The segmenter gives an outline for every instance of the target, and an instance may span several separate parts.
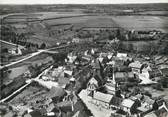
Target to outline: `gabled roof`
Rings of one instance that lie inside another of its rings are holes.
[[[140,69],[142,65],[139,61],[136,61],[131,63],[130,62],[129,67],[134,68]]]
[[[128,78],[134,78],[134,76],[133,72],[128,72],[127,75]]]
[[[127,53],[117,53],[117,57],[127,57]]]
[[[165,108],[160,108],[162,109],[157,110],[154,112],[157,116],[158,117],[162,117],[163,115],[167,115],[167,116],[164,117],[167,117],[168,115],[168,112]]]
[[[113,94],[113,96],[116,92],[116,89],[115,84],[110,83],[106,83],[105,85],[105,89],[109,94]]]
[[[113,97],[113,95],[103,93],[96,91],[98,92],[94,92],[93,97],[94,99],[108,103],[110,103]]]
[[[118,78],[125,78],[126,76],[124,72],[116,72],[115,75],[116,80]]]
[[[129,108],[131,108],[135,102],[136,101],[134,101],[130,99],[124,99],[121,104],[123,106]]]
[[[143,117],[159,117],[153,112],[147,114]]]
[[[92,77],[89,81],[90,84],[98,84],[99,80],[98,80],[94,77]]]
[[[71,76],[73,72],[74,71],[68,70],[64,70],[64,74],[65,73]]]
[[[148,96],[144,96],[143,102],[144,101],[149,104],[152,105],[155,101],[149,97]]]
[[[145,107],[145,106],[141,106],[137,108],[137,109],[142,112],[146,112],[150,109]]]

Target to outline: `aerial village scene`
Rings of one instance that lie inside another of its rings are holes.
[[[168,117],[168,26],[168,3],[161,3],[159,4],[139,4],[129,5],[131,4],[119,5],[53,5],[0,5],[1,24],[0,25],[0,47],[0,69],[1,73],[0,78],[0,117]]]

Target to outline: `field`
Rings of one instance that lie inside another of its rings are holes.
[[[69,16],[73,16],[86,15],[84,13],[78,12],[35,12],[37,13],[33,13],[33,14],[38,16],[38,18],[43,19],[52,18],[56,18]]]
[[[168,17],[164,16],[148,16],[144,15],[120,16],[99,15],[87,15],[80,12],[34,12],[36,13],[18,14],[14,14],[7,17],[6,20],[10,20],[10,22],[14,21],[31,20],[28,18],[47,19],[40,22],[31,22],[26,28],[25,24],[16,24],[14,25],[19,32],[25,31],[29,32],[29,31],[34,33],[34,35],[29,37],[28,42],[34,43],[40,45],[45,42],[48,47],[51,46],[55,45],[58,41],[65,41],[67,37],[68,38],[72,38],[75,33],[77,32],[73,31],[70,31],[70,28],[73,27],[73,29],[80,29],[84,27],[86,28],[89,27],[90,29],[95,28],[101,28],[106,27],[111,28],[119,27],[123,28],[127,30],[159,30],[168,33]],[[160,13],[162,11],[147,11],[150,12],[156,12]]]
[[[4,22],[5,21],[8,23],[15,23],[15,22],[17,23],[29,21],[36,20],[47,20],[53,18],[69,17],[80,16],[85,15],[87,15],[82,13],[76,12],[38,12],[34,13],[20,14],[15,13],[17,14],[11,14],[10,16],[10,14],[6,17],[5,18]]]
[[[40,104],[36,103],[36,100],[44,100],[40,98],[43,96],[45,99],[47,92],[44,88],[43,88],[39,86],[30,86],[28,87],[22,92],[11,100],[9,103],[17,107],[18,106],[25,106],[31,108],[39,105]],[[27,103],[25,105],[25,102],[29,102]]]
[[[168,15],[168,11],[159,11],[155,10],[157,11],[148,11],[140,12],[137,14],[148,15]]]
[[[148,30],[157,29],[166,32],[168,32],[168,26],[167,28],[168,21],[168,17],[164,16],[145,16],[141,15],[129,16],[110,16],[106,15],[92,16],[89,15],[87,17],[86,14],[81,13],[77,12],[36,12],[36,13],[20,15],[12,15],[7,17],[6,20],[11,22],[27,20],[27,17],[29,21],[32,18],[42,19],[53,18],[57,18],[59,19],[55,19],[43,20],[43,23],[47,23],[49,25],[68,24],[77,24],[78,27],[79,25],[86,26],[91,26],[95,27],[102,26],[111,26],[111,24],[110,20],[112,20],[112,24],[114,24],[114,23],[126,29],[133,30],[131,29],[140,30]],[[139,12],[143,14],[146,14],[151,13],[156,14],[167,13],[167,11],[148,11],[144,12]],[[79,16],[77,17],[72,17],[74,16]],[[82,16],[83,15],[85,16]],[[64,18],[61,18],[62,17]]]
[[[7,18],[6,16],[4,21],[8,23],[12,23],[16,22],[20,23],[18,22],[24,22],[32,20],[36,20],[40,18],[38,18],[39,14],[19,14],[15,13],[17,14],[12,14],[7,16]]]
[[[159,30],[166,32],[168,32],[168,26],[167,28],[168,21],[168,17],[154,16],[115,16],[117,17],[113,17],[113,20],[122,27],[126,29],[133,30]]]
[[[69,23],[73,24],[77,27],[111,27],[119,26],[128,30],[159,30],[167,33],[168,31],[168,17],[162,16],[127,16],[109,16],[105,15],[107,16],[85,16],[77,17],[65,18],[61,19],[49,20],[45,21],[46,23],[50,25],[61,24]]]

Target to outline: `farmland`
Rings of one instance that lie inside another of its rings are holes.
[[[10,22],[14,22],[19,21],[17,22],[24,21],[30,21],[34,19],[38,19],[43,21],[42,22],[52,26],[54,25],[63,24],[77,24],[77,26],[87,26],[91,24],[95,27],[99,27],[100,24],[102,26],[102,21],[104,25],[103,26],[110,26],[108,20],[113,20],[112,22],[126,29],[134,29],[141,30],[146,29],[144,30],[157,29],[167,32],[168,30],[166,25],[168,20],[168,18],[164,16],[145,16],[141,15],[129,16],[117,16],[99,15],[100,16],[92,15],[88,15],[83,13],[67,12],[38,12],[31,14],[17,15],[13,15],[6,17],[5,21]],[[143,14],[152,12],[153,13],[152,11],[147,11],[149,12],[140,12]],[[154,12],[159,13],[162,11],[156,11]],[[51,18],[57,18],[55,19],[49,19]],[[98,19],[99,21],[96,20]],[[152,28],[151,26],[152,24]],[[96,23],[98,24],[95,24]]]
[[[115,16],[117,17],[113,17],[113,20],[122,27],[129,30],[155,30],[153,29],[157,30],[160,30],[166,32],[168,32],[168,26],[167,28],[168,21],[168,17],[156,16]]]
[[[31,105],[25,105],[28,106],[30,109],[31,107],[32,106],[39,105],[35,103],[37,99],[38,100],[39,100],[41,96],[45,96],[46,98],[46,95],[47,91],[43,88],[39,86],[30,86],[28,87],[16,97],[9,102],[10,103],[16,106],[19,105],[23,105],[25,101],[26,102],[30,102],[29,104]]]
[[[129,16],[107,16],[109,15],[91,16],[83,13],[67,12],[37,12],[32,14],[16,15],[7,16],[5,20],[8,22],[23,21],[29,20],[30,21],[34,19],[44,20],[43,21],[43,22],[49,24],[49,25],[64,24],[68,23],[73,24],[83,23],[84,24],[91,21],[90,20],[95,20],[96,23],[96,21],[97,18],[101,19],[105,22],[103,23],[109,25],[109,22],[104,20],[103,18],[112,18],[119,26],[124,27],[129,29],[132,28],[142,29],[143,27],[147,29],[154,28],[159,28],[163,30],[167,29],[166,25],[168,20],[168,18],[164,16],[145,16],[141,15]],[[147,11],[145,12],[141,12],[143,15],[143,13],[146,14],[150,13],[153,14],[168,13],[165,11]],[[53,19],[47,20],[50,18],[59,18],[57,19]],[[99,23],[100,19],[97,24],[97,26],[102,23]],[[74,16],[79,16],[77,17],[72,17]],[[92,21],[91,25],[94,21]],[[151,26],[152,24],[152,28]],[[59,19],[60,18],[62,19]],[[137,24],[139,25],[136,25]]]
[[[156,10],[154,11],[146,11],[140,12],[137,14],[146,15],[168,15],[168,11],[161,11],[157,10],[159,11]]]
[[[168,26],[167,28],[168,21],[168,17],[164,16],[148,16],[144,15],[120,16],[100,15],[88,15],[83,13],[77,12],[37,12],[33,13],[21,14],[14,15],[14,14],[9,16],[5,18],[5,21],[15,22],[26,21],[30,21],[34,19],[42,20],[39,22],[40,21],[26,23],[12,24],[18,31],[19,32],[23,32],[24,30],[24,33],[29,32],[33,33],[33,35],[28,36],[27,42],[34,43],[40,45],[44,42],[48,47],[56,45],[57,42],[67,41],[68,38],[73,38],[76,33],[76,30],[89,27],[90,28],[102,28],[104,27],[109,28],[113,28],[118,27],[123,28],[127,30],[159,30],[167,33],[168,31]]]

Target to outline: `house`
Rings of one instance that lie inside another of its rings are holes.
[[[72,41],[74,43],[80,43],[89,42],[93,42],[94,38],[90,38],[92,37],[88,38],[73,38]]]
[[[72,41],[74,43],[79,43],[80,41],[80,39],[78,38],[73,38]]]
[[[142,117],[159,117],[153,112],[149,112],[151,113],[148,113]]]
[[[104,58],[102,57],[98,57],[98,59],[100,62],[101,63],[102,63]]]
[[[87,62],[91,60],[91,57],[89,56],[82,56],[82,59],[87,61]]]
[[[97,104],[103,106],[108,107],[109,109],[110,105],[111,101],[112,101],[113,95],[107,94],[97,91],[96,90],[93,94],[92,98],[95,102],[96,101]]]
[[[41,78],[45,81],[49,81],[50,80],[54,81],[55,80],[54,77],[49,76],[51,75],[42,75]]]
[[[136,61],[131,63],[130,62],[129,67],[131,67],[134,74],[138,74],[140,71],[140,69],[142,65],[139,61]]]
[[[132,100],[128,98],[129,99],[124,99],[121,103],[121,107],[123,111],[128,112],[130,114],[134,113],[134,111],[135,113],[137,108],[140,104],[141,103],[137,100]]]
[[[155,111],[155,113],[157,116],[158,117],[168,117],[168,109],[164,104],[163,106],[159,108],[159,109]]]
[[[153,101],[150,97],[140,94],[138,94],[134,96],[129,97],[131,98],[129,99],[136,100],[140,100],[141,101],[141,105],[137,108],[138,112],[139,113],[143,115],[152,111],[152,106],[153,108],[154,99]]]
[[[133,72],[127,72],[127,74],[126,74],[128,79],[134,79],[135,78],[135,74],[134,76]]]
[[[77,80],[73,77],[71,77],[70,80],[71,83],[73,83]]]
[[[64,72],[64,76],[72,76],[73,71],[71,70],[69,70],[65,69]]]
[[[141,104],[137,109],[141,115],[146,115],[147,113],[151,113],[153,110],[153,106],[155,101],[149,97],[144,95],[139,94],[135,96],[138,97],[139,100],[141,100]]]
[[[117,67],[122,67],[123,66],[125,62],[123,58],[113,57],[112,60],[116,62],[114,63],[118,63],[114,65]]]
[[[121,40],[117,39],[117,38],[116,36],[113,40],[109,40],[108,43],[110,44],[117,43]]]
[[[105,86],[107,93],[110,94],[115,95],[116,91],[116,84],[108,83],[106,83]]]
[[[22,55],[22,49],[19,47],[15,47],[17,48],[13,48],[9,49],[9,53],[13,54],[14,55]]]
[[[115,72],[114,74],[116,82],[125,81],[126,79],[126,74],[128,73],[124,72]]]
[[[115,56],[119,58],[123,58],[127,57],[127,53],[117,53],[117,56]]]
[[[72,63],[76,60],[77,56],[68,56],[69,61],[67,62]]]
[[[76,60],[77,56],[76,56],[71,53],[69,53],[67,57],[69,61],[67,62],[72,63]]]
[[[142,117],[168,117],[168,110],[164,107],[161,108],[155,111],[153,111],[149,113],[148,113]]]
[[[101,81],[98,77],[92,77],[89,81],[87,85],[87,90],[89,91],[93,91],[97,89],[100,85]]]
[[[51,75],[52,77],[56,77],[56,78],[60,77],[64,77],[64,67],[59,66],[61,67],[55,68],[53,69]]]
[[[113,56],[114,53],[108,53],[107,58],[110,60]]]

